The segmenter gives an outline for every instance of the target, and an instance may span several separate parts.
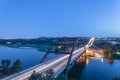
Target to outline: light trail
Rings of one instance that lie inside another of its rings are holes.
[[[57,72],[58,72],[63,68],[64,69],[67,63],[69,56],[69,54],[67,54],[62,56],[61,56],[46,62],[35,66],[26,70],[20,72],[7,77],[2,79],[3,80],[26,80],[30,77],[34,70],[36,73],[42,73],[48,70],[53,68],[54,69],[55,67],[56,71]],[[84,46],[86,47],[83,47],[73,52],[73,57],[72,55],[71,63],[75,60],[87,49],[93,44],[94,40],[94,38],[91,38],[87,45]],[[61,63],[62,61],[62,65],[60,65]],[[59,67],[62,66],[64,67]]]

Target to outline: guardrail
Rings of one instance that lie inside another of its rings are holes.
[[[42,73],[48,70],[53,67],[54,67],[58,64],[59,64],[63,61],[68,60],[69,54],[65,54],[67,55],[63,55],[53,59],[40,64],[25,70],[12,75],[2,79],[3,80],[21,80],[26,79],[34,72],[32,71],[36,71],[38,73]],[[82,53],[83,52],[93,44],[92,40],[93,41],[94,41],[93,37],[86,46],[79,49],[73,52],[73,56],[71,62],[71,63],[79,57]],[[78,54],[76,54],[80,51],[82,50],[83,51]]]

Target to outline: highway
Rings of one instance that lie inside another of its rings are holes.
[[[69,56],[69,54],[65,54],[63,55],[48,61],[35,66],[25,70],[9,76],[5,78],[1,79],[4,80],[27,80],[33,72],[34,71],[37,73],[42,73],[50,69],[53,69],[56,75],[54,76],[56,76],[64,70],[67,64]],[[71,63],[77,59],[80,55],[82,55],[83,52],[87,50],[85,49],[87,49],[91,46],[93,45],[94,39],[95,38],[91,38],[87,45],[84,46],[86,47],[83,47],[73,52],[73,57],[72,55]]]

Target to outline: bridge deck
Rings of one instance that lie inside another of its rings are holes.
[[[20,72],[7,77],[1,80],[26,80],[30,77],[34,70],[36,73],[42,73],[50,69],[53,69],[56,74],[55,76],[56,76],[63,70],[64,70],[67,64],[69,56],[69,54],[65,54],[61,56],[54,59],[48,61],[35,66]],[[71,63],[77,59],[83,52],[93,44],[93,42],[91,43],[90,41],[88,46],[88,43],[86,46],[79,49],[73,52],[73,57],[72,55]],[[89,40],[92,41],[94,41],[94,39]]]

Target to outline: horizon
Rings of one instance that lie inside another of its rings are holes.
[[[27,38],[0,38],[1,39],[7,40],[12,39],[32,39],[45,38],[56,38],[69,37],[74,37],[72,38],[76,37],[85,38],[83,37],[88,38],[120,38],[120,37],[97,37],[85,36],[73,36],[75,37],[71,36],[63,36],[57,37],[59,36],[55,37],[50,37],[52,36],[48,37],[49,36],[45,37],[39,37]]]

